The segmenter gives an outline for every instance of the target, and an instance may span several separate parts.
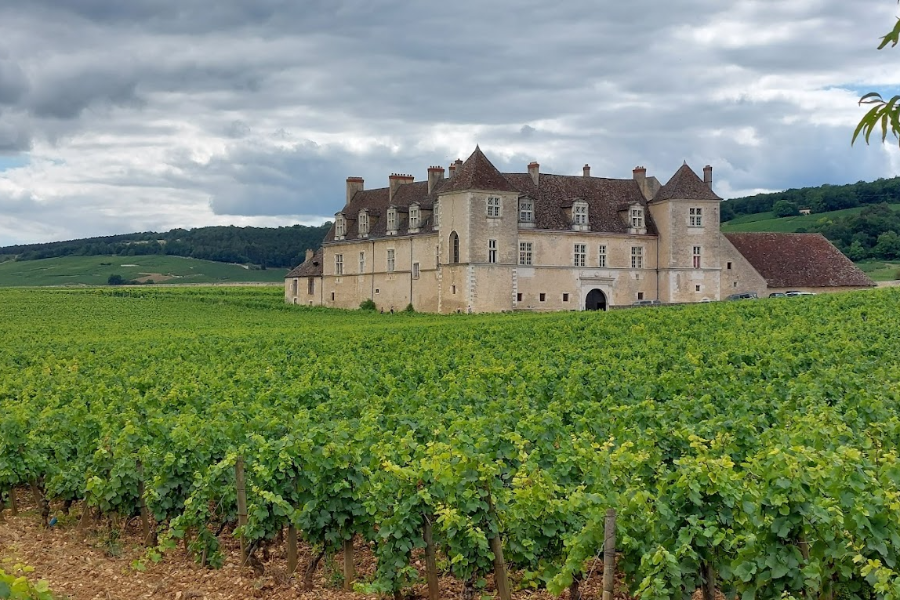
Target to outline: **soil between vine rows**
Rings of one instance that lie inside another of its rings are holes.
[[[259,577],[249,568],[238,568],[239,548],[237,540],[226,535],[220,537],[226,558],[224,567],[218,570],[202,568],[185,554],[182,548],[168,552],[158,565],[145,559],[145,548],[141,546],[138,520],[130,521],[116,539],[111,539],[107,523],[92,525],[85,534],[79,530],[80,505],[73,505],[69,517],[62,514],[61,506],[54,504],[50,513],[58,518],[59,524],[49,529],[42,528],[30,494],[25,489],[18,489],[19,516],[12,517],[9,510],[2,511],[4,519],[0,524],[0,567],[9,572],[17,562],[36,569],[28,577],[32,580],[46,579],[57,598],[73,600],[128,600],[151,599],[187,600],[222,600],[260,598],[276,600],[299,599],[354,600],[375,599],[379,596],[341,590],[332,575],[340,566],[340,557],[336,558],[333,569],[324,559],[316,571],[313,590],[305,590],[297,576],[287,578],[285,548],[273,547],[269,561],[263,561],[265,572]],[[581,586],[584,600],[602,597],[602,561],[596,559],[589,568],[590,576]],[[364,579],[375,571],[375,559],[367,546],[356,540],[355,566],[358,579]],[[440,580],[441,598],[454,599],[461,596],[462,582],[444,575]],[[541,600],[554,598],[549,592],[522,589],[513,592],[513,598]],[[427,588],[423,583],[407,591],[403,598],[427,598]],[[300,543],[298,571],[310,560],[310,548]],[[615,593],[616,600],[629,600],[629,596],[620,590]],[[132,564],[143,559],[144,571],[135,570]],[[496,597],[490,577],[486,594]],[[424,582],[424,558],[418,564]],[[622,582],[617,580],[617,590],[625,589]]]

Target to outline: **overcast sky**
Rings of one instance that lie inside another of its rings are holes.
[[[385,187],[391,172],[410,173],[423,180],[428,166],[467,157],[478,143],[500,170],[521,172],[534,159],[546,173],[578,174],[587,162],[595,176],[626,177],[640,164],[664,183],[685,160],[697,171],[712,163],[717,193],[725,197],[825,183],[838,184],[900,175],[900,153],[894,145],[850,146],[851,133],[864,111],[856,102],[866,90],[896,92],[900,83],[900,48],[876,51],[880,36],[889,31],[900,8],[894,0],[629,0],[515,0],[417,0],[1,0],[0,9],[0,246],[140,231],[225,224],[269,226],[322,223],[344,205],[346,176],[364,176],[367,188]]]

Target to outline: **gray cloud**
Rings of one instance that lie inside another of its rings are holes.
[[[328,218],[343,204],[345,176],[364,175],[368,188],[386,185],[388,172],[403,171],[422,177],[428,165],[465,157],[478,142],[501,169],[522,171],[531,159],[548,171],[576,174],[587,161],[600,176],[625,177],[639,163],[664,180],[686,159],[696,168],[712,162],[721,191],[734,193],[890,176],[900,164],[896,150],[849,146],[849,137],[860,114],[853,97],[876,82],[896,85],[896,53],[876,51],[877,39],[892,23],[896,6],[884,0],[794,2],[689,0],[665,6],[651,0],[553,3],[462,0],[442,6],[408,0],[333,0],[241,2],[237,0],[37,0],[0,7],[5,36],[0,46],[0,154],[28,154],[28,165],[0,171],[0,197],[34,198],[35,204],[16,203],[19,227],[0,231],[0,245],[41,237],[231,222],[284,224]]]

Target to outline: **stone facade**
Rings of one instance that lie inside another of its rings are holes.
[[[411,175],[391,175],[389,187],[365,191],[362,178],[347,179],[347,201],[320,249],[286,277],[285,298],[288,303],[353,309],[369,298],[382,310],[401,310],[410,304],[418,311],[437,313],[601,309],[631,305],[640,300],[680,303],[720,300],[736,292],[755,291],[762,297],[773,284],[719,229],[719,198],[712,190],[712,168],[706,166],[702,181],[685,163],[664,186],[638,166],[631,179],[619,180],[591,177],[587,164],[581,177],[542,174],[537,163],[530,164],[526,173],[500,173],[478,148],[467,161],[451,164],[449,179],[441,167],[429,167],[427,181],[415,182]],[[847,289],[841,282],[828,281],[821,289]],[[815,288],[806,281],[792,289]],[[856,288],[868,285],[856,277]]]

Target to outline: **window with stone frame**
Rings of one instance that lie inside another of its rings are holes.
[[[344,238],[346,234],[346,221],[344,215],[338,214],[335,219],[335,239],[339,240]]]
[[[359,252],[359,273],[361,274],[365,273],[365,252]]]
[[[698,228],[703,226],[702,223],[702,207],[690,207],[689,210],[689,226]]]
[[[494,264],[497,263],[497,239],[488,239],[488,263]]]
[[[439,201],[435,201],[433,204],[432,225],[433,229],[439,229]]]
[[[414,230],[419,228],[420,215],[420,211],[418,205],[414,205],[409,207],[409,229]]]
[[[529,266],[533,264],[533,242],[519,242],[519,265]]]
[[[630,217],[631,227],[635,229],[640,229],[644,228],[644,210],[640,207],[633,207],[630,212]]]
[[[387,272],[395,272],[395,249],[388,249],[387,252],[387,269],[386,267]]]
[[[386,226],[388,235],[395,234],[398,228],[398,211],[394,208],[389,208],[387,212],[387,222]]]
[[[695,270],[701,268],[701,246],[694,246],[692,256],[692,265]]]
[[[598,266],[601,268],[607,268],[607,245],[600,245],[598,249]]]
[[[501,216],[501,198],[497,197],[487,197],[487,216],[491,218],[497,218]]]
[[[343,275],[343,265],[344,267],[343,258],[343,254],[335,254],[335,276],[339,276]]]
[[[415,261],[412,265],[412,278],[417,281],[420,277],[420,263]]]
[[[579,229],[587,229],[589,223],[588,216],[588,206],[586,202],[578,201],[572,204],[572,216],[573,226]]]
[[[358,230],[360,237],[367,237],[369,232],[369,217],[367,211],[364,210],[359,213],[358,218]]]
[[[584,267],[586,263],[586,244],[574,243],[573,263],[575,267]]]
[[[643,269],[643,247],[637,246],[631,247],[631,267],[634,269]]]
[[[313,277],[309,277],[308,280],[308,289],[307,291],[308,295],[313,295],[315,291],[315,281]]]

